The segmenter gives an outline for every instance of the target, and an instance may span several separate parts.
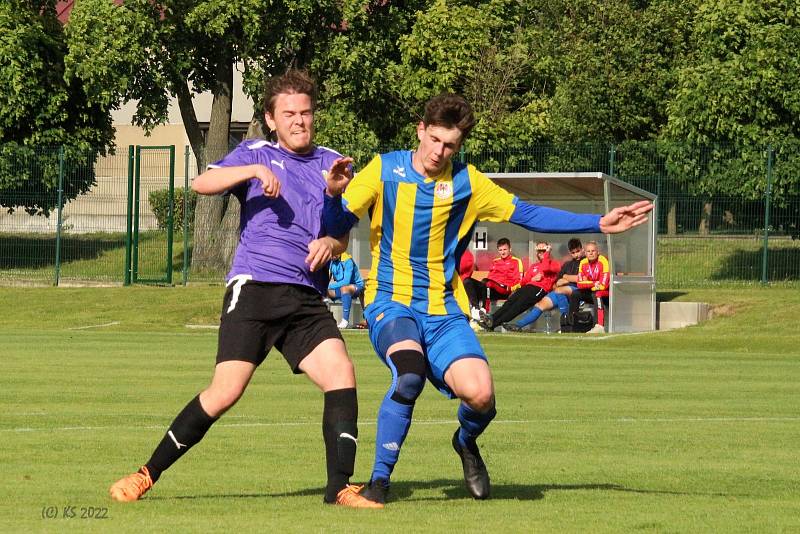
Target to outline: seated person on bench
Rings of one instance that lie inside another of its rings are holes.
[[[498,256],[493,259],[491,267],[486,277],[479,282],[478,286],[480,298],[479,307],[485,311],[489,310],[491,300],[506,299],[515,290],[520,287],[523,271],[523,261],[511,254],[511,244],[509,239],[503,237],[497,241]]]
[[[551,290],[559,275],[560,263],[552,259],[550,253],[552,247],[547,241],[539,241],[536,246],[537,261],[531,265],[525,274],[521,282],[521,287],[512,293],[503,305],[490,314],[481,311],[481,326],[489,331],[511,320],[537,303]]]
[[[563,263],[555,285],[556,289],[549,293],[538,302],[530,312],[514,323],[508,323],[504,325],[505,329],[511,331],[521,331],[529,325],[534,323],[543,312],[559,307],[562,315],[568,313],[568,296],[577,289],[577,281],[580,263],[584,257],[584,252],[581,241],[575,237],[568,241],[568,248],[571,259]]]
[[[358,297],[363,307],[363,303],[364,289],[365,285],[360,273],[359,269],[350,255],[345,252],[338,256],[334,256],[331,261],[329,269],[330,275],[330,281],[328,287],[328,295],[331,300],[341,300],[342,304],[342,318],[338,325],[340,329],[348,328],[349,324],[352,299]]]

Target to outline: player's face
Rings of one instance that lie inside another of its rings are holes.
[[[572,258],[575,260],[581,259],[584,255],[584,252],[582,247],[578,247],[576,248],[569,251],[569,252]]]
[[[592,245],[587,245],[584,250],[585,250],[586,257],[589,261],[593,261],[598,260],[599,252],[596,246]]]
[[[507,258],[511,253],[511,248],[507,245],[501,245],[497,247],[497,248],[499,256],[503,259]]]
[[[268,127],[276,133],[279,144],[294,153],[306,153],[311,150],[314,132],[314,114],[310,95],[297,93],[289,94],[281,93],[275,98],[274,111],[271,115],[268,111],[265,116]]]
[[[424,170],[424,175],[429,177],[438,175],[445,169],[451,158],[460,148],[462,139],[462,132],[457,128],[448,128],[441,126],[431,125],[427,126],[420,122],[417,128],[419,145],[414,155],[414,163],[417,171]],[[416,167],[421,166],[422,170]]]

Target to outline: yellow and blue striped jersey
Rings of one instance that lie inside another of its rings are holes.
[[[436,178],[426,178],[413,169],[411,151],[398,151],[376,156],[351,182],[342,196],[342,202],[345,209],[360,219],[369,213],[371,235],[370,244],[372,263],[365,291],[365,303],[389,300],[399,302],[432,316],[468,312],[469,305],[457,268],[459,258],[469,244],[476,221],[506,222],[515,211],[515,196],[496,185],[471,165],[452,163]]]

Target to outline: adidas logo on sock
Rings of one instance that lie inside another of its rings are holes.
[[[400,447],[399,446],[396,442],[389,442],[391,443],[386,443],[382,444],[382,447],[388,450],[393,451],[398,451]]]

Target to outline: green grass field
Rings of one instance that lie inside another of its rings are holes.
[[[0,437],[0,532],[65,531],[132,532],[136,531],[471,532],[795,532],[800,530],[800,368],[799,293],[795,288],[673,291],[670,298],[711,303],[720,315],[705,324],[676,331],[634,335],[585,336],[530,334],[482,335],[494,371],[499,415],[480,442],[493,480],[493,499],[473,502],[464,490],[459,461],[448,444],[455,426],[455,404],[427,388],[417,404],[414,423],[393,478],[391,502],[381,511],[339,509],[321,504],[324,469],[320,422],[323,397],[301,376],[292,376],[278,354],[271,355],[238,405],[212,428],[206,439],[163,476],[143,501],[130,504],[111,503],[107,486],[145,461],[173,417],[211,378],[217,331],[185,326],[216,324],[222,288],[0,288],[2,355]],[[355,481],[368,478],[373,455],[376,412],[390,376],[373,354],[364,331],[345,335],[359,376],[360,446]],[[82,518],[99,510],[105,519]]]

